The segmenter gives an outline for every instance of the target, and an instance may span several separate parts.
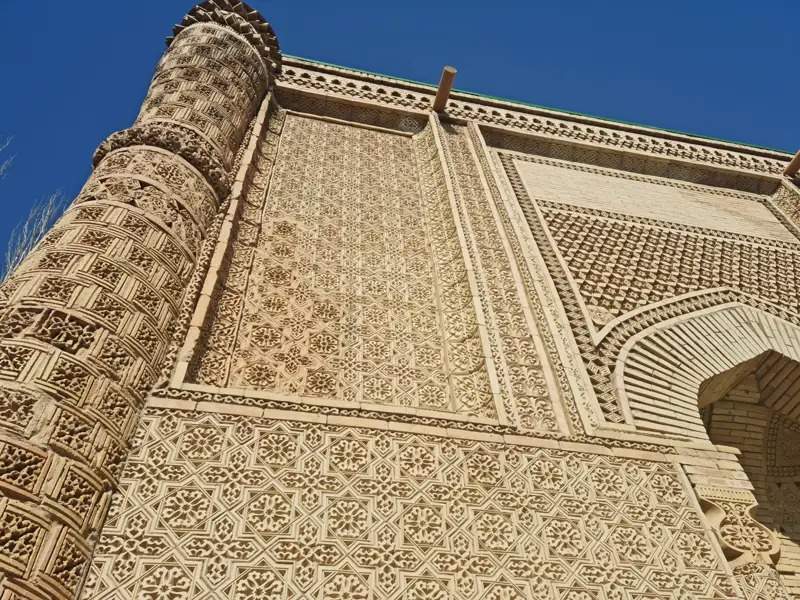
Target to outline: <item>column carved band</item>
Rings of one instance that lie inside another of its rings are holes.
[[[111,135],[95,153],[95,170],[73,204],[27,259],[0,288],[0,599],[69,599],[78,594],[91,553],[143,405],[167,351],[185,289],[195,269],[201,245],[221,203],[227,199],[241,144],[281,62],[277,42],[270,26],[246,4],[232,0],[214,0],[195,7],[177,28],[157,69],[138,118],[131,128]]]

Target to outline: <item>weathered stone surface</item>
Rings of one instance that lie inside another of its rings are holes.
[[[794,180],[779,176],[790,155],[586,118],[453,92],[444,112],[432,113],[433,88],[299,59],[281,59],[274,33],[256,11],[236,0],[213,0],[194,7],[175,31],[134,126],[110,136],[97,151],[95,170],[73,206],[0,292],[0,600],[85,599],[255,600],[264,598],[517,600],[787,599],[800,596],[800,306],[800,193]]]
[[[166,357],[186,287],[197,265],[202,242],[230,188],[238,149],[272,78],[259,48],[230,28],[224,6],[217,9],[217,17],[179,32],[158,68],[141,113],[133,129],[112,136],[98,150],[94,172],[77,199],[30,256],[3,284],[0,323],[0,398],[0,563],[0,598],[75,598],[80,591],[86,566],[103,523],[111,491],[118,486],[120,473],[142,408]]]

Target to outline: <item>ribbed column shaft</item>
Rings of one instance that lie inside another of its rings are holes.
[[[195,7],[179,27],[159,65],[135,126],[110,136],[95,153],[95,169],[76,200],[28,258],[0,288],[0,599],[67,599],[76,597],[140,412],[164,360],[187,283],[194,272],[200,247],[211,221],[227,195],[238,150],[278,65],[279,55],[272,29],[244,3],[219,0]]]

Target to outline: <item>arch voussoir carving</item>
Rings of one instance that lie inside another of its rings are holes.
[[[657,324],[631,337],[620,351],[615,372],[617,391],[630,410],[637,428],[666,435],[736,446],[741,454],[740,460],[715,468],[694,468],[688,473],[707,520],[732,568],[746,598],[790,598],[778,573],[781,550],[798,542],[777,534],[781,524],[772,513],[773,499],[767,499],[771,466],[765,455],[774,454],[775,441],[769,441],[769,415],[793,416],[800,406],[800,397],[794,384],[800,377],[800,328],[776,316],[746,305],[728,304],[690,314]]]

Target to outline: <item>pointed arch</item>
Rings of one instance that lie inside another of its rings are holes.
[[[758,309],[741,304],[726,304],[663,322],[639,333],[628,340],[619,353],[614,372],[614,380],[621,402],[630,415],[637,430],[655,432],[672,437],[695,440],[709,440],[699,408],[711,404],[739,382],[742,376],[757,370],[766,384],[764,402],[790,417],[800,416],[800,327]]]
[[[695,485],[708,521],[717,532],[724,551],[736,569],[763,561],[773,563],[791,594],[800,592],[800,379],[800,327],[757,308],[737,303],[719,306],[661,323],[634,335],[622,348],[614,371],[615,385],[636,429],[686,439],[736,447],[740,453],[738,464],[748,481],[729,481],[721,486]]]

